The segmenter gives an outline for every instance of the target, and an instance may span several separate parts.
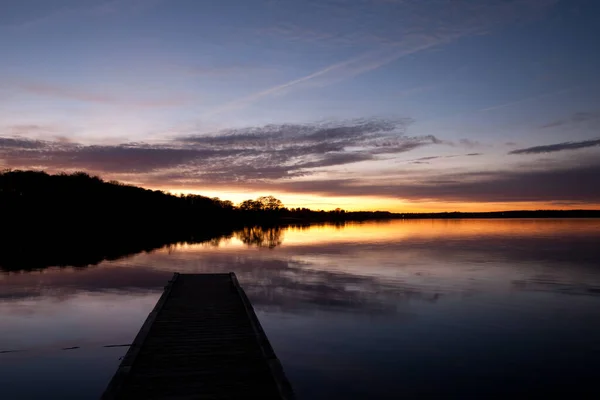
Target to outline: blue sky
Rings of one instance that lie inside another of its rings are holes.
[[[4,0],[0,23],[0,167],[45,169],[51,172],[85,170],[109,178],[166,190],[204,193],[238,200],[258,194],[275,193],[291,206],[366,208],[389,208],[395,210],[590,207],[600,204],[600,120],[600,54],[597,50],[599,3],[589,0],[303,0],[223,0],[219,1],[157,0]]]

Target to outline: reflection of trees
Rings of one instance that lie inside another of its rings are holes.
[[[235,233],[236,238],[238,239],[248,246],[267,247],[271,249],[283,243],[283,229],[280,227],[275,227],[265,228],[258,226],[254,226],[252,227],[246,227]]]
[[[133,235],[126,237],[118,232],[103,237],[93,236],[70,237],[66,239],[47,237],[41,239],[35,238],[28,241],[10,242],[10,246],[2,247],[0,253],[0,272],[9,271],[35,270],[50,267],[87,267],[108,260],[116,260],[143,252],[149,253],[162,248],[171,254],[184,245],[202,244],[212,247],[218,247],[233,237],[233,232],[207,232],[188,235],[160,238],[149,238],[140,234]]]

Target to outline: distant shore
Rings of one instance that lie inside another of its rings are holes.
[[[450,212],[428,213],[394,213],[392,218],[417,219],[474,219],[472,218],[481,219],[514,218],[600,218],[600,210],[535,210],[531,211],[525,210],[517,210],[513,211],[481,212]]]

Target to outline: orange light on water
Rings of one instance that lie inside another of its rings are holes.
[[[237,232],[230,238],[207,243],[174,245],[160,251],[167,252],[171,251],[184,252],[202,252],[214,250],[218,247],[234,252],[257,246],[245,239],[244,235],[257,238],[262,235],[264,240],[258,247],[268,250],[270,244],[274,247],[289,248],[316,245],[320,246],[335,245],[399,243],[405,241],[442,244],[451,241],[475,241],[493,237],[498,238],[559,236],[564,237],[583,236],[597,233],[600,229],[600,220],[582,219],[454,219],[445,220],[419,219],[417,220],[395,220],[359,223],[347,223],[343,225],[334,225],[330,224],[267,229],[253,228],[257,231],[243,233]]]
[[[360,223],[349,223],[342,227],[331,225],[313,226],[308,229],[289,228],[285,232],[285,245],[289,246],[312,243],[357,242],[371,241],[384,242],[402,241],[408,239],[416,239],[429,240],[438,238],[443,240],[475,238],[506,236],[510,237],[518,234],[522,236],[575,235],[583,235],[600,231],[600,221],[596,220],[527,219],[454,219],[444,220],[420,219],[418,220],[400,220]]]

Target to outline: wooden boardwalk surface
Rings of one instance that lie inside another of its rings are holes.
[[[227,274],[175,274],[138,334],[102,397],[103,400],[118,399],[293,399],[291,388],[247,298],[233,273]]]

